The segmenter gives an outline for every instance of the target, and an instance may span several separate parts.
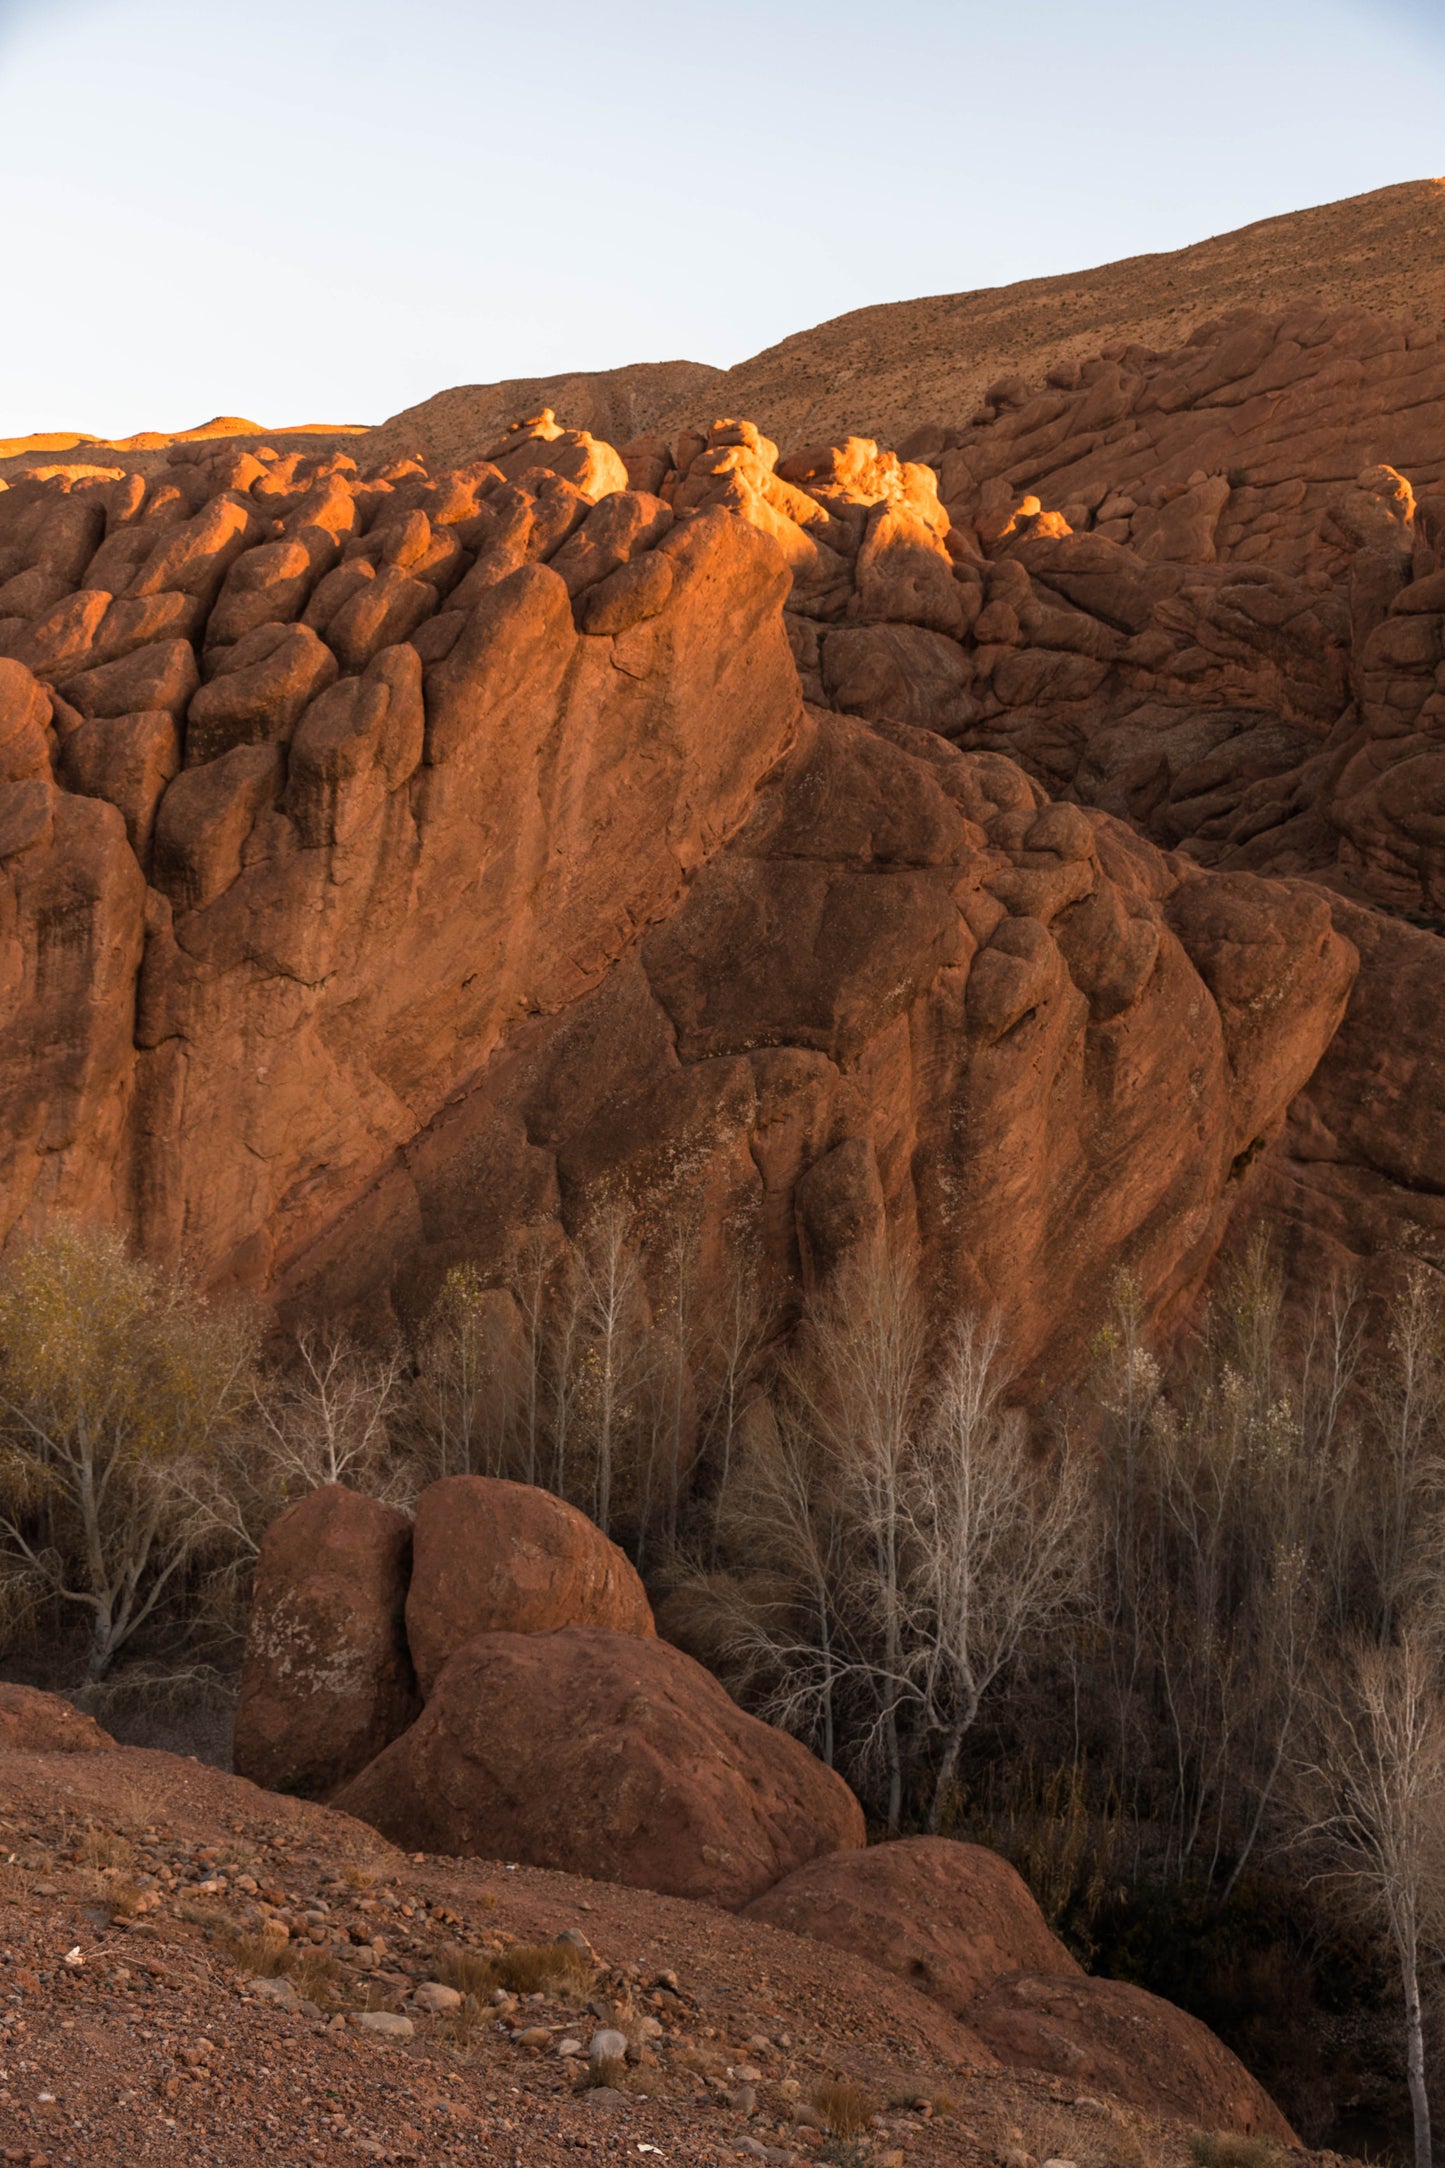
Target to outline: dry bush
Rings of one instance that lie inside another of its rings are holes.
[[[812,2105],[824,2118],[827,2129],[833,2136],[845,2139],[859,2138],[870,2130],[873,2118],[878,2111],[878,2103],[868,2090],[852,2081],[823,2081],[812,2092]]]
[[[1191,2158],[1197,2168],[1279,2168],[1279,2153],[1266,2139],[1234,2133],[1200,2133],[1193,2134],[1189,2142]]]
[[[502,1953],[495,1961],[497,1983],[515,1994],[541,1992],[585,1994],[590,1991],[595,1979],[595,1966],[578,1948],[566,1942],[534,1945],[518,1944]]]
[[[129,1867],[134,1860],[134,1848],[130,1840],[116,1833],[89,1825],[81,1836],[77,1850],[79,1864],[97,1871]]]
[[[349,1888],[359,1893],[368,1892],[376,1886],[378,1879],[376,1871],[367,1868],[357,1863],[351,1863],[344,1870],[344,1879]]]
[[[127,1919],[135,1917],[138,1913],[143,1892],[139,1884],[127,1879],[111,1886],[106,1896],[113,1917]]]
[[[336,1961],[315,1948],[283,1947],[283,1971],[291,1980],[300,1996],[323,2008],[329,2007],[340,2001],[345,1982],[341,1968]]]
[[[474,1995],[467,1994],[460,2006],[440,2019],[439,2030],[442,2041],[451,2051],[463,2059],[469,2059],[472,2052],[473,2034],[486,2015],[484,2008]]]
[[[247,1934],[226,1927],[218,1938],[237,1970],[262,1979],[288,1978],[301,1997],[324,2007],[339,2000],[344,1978],[338,1963],[316,1948],[280,1943],[267,1936]]]
[[[264,1936],[247,1934],[232,1930],[224,1933],[220,1938],[231,1961],[238,1970],[258,1978],[277,1978],[287,1971],[288,1946]]]
[[[485,2002],[502,1982],[495,1957],[483,1952],[454,1948],[443,1953],[435,1973],[439,1982],[480,2003]]]
[[[624,2089],[627,2078],[627,2067],[625,2058],[599,2058],[588,2063],[584,2089],[610,2088],[616,2090]]]

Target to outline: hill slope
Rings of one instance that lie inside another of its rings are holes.
[[[1061,361],[1083,361],[1111,342],[1174,348],[1200,323],[1233,308],[1275,310],[1299,298],[1385,313],[1409,313],[1431,328],[1445,328],[1445,181],[1426,179],[1258,222],[1173,253],[1140,256],[1071,274],[860,309],[795,335],[730,370],[706,387],[706,398],[681,400],[665,417],[664,426],[705,424],[715,413],[746,414],[786,447],[849,431],[893,442],[922,422],[965,422],[991,381],[1014,373],[1037,379]]]
[[[163,466],[169,444],[224,435],[241,449],[293,439],[311,449],[333,437],[364,465],[418,450],[433,466],[472,458],[518,415],[551,405],[562,422],[617,442],[652,431],[704,426],[719,414],[747,415],[787,448],[849,430],[893,442],[923,422],[965,422],[989,384],[1004,374],[1040,378],[1059,362],[1085,360],[1113,341],[1170,349],[1210,317],[1237,307],[1276,309],[1303,296],[1328,306],[1410,314],[1430,328],[1445,328],[1445,180],[1420,179],[1342,201],[1267,219],[1179,251],[1134,257],[1091,269],[994,288],[868,306],[801,332],[726,371],[680,360],[447,389],[364,433],[353,425],[266,432],[228,417],[191,430],[120,441],[58,436],[0,439],[0,478],[40,463],[101,462],[107,450],[125,450],[131,471]]]

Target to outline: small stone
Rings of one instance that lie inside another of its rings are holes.
[[[757,2095],[753,2086],[744,2084],[725,2091],[722,2097],[725,2105],[732,2111],[747,2115],[753,2114],[757,2107]]]
[[[732,2074],[736,2082],[745,2085],[756,2085],[762,2081],[763,2074],[761,2070],[752,2064],[744,2063],[734,2067]]]
[[[595,1954],[586,1936],[578,1929],[570,1928],[560,1933],[556,1938],[557,1944],[576,1948],[590,1960]]]
[[[458,1990],[436,1981],[426,1981],[417,1986],[411,1999],[419,2009],[434,2015],[446,2014],[458,2010],[464,1998]]]
[[[550,2045],[551,2037],[549,2029],[544,2026],[529,2026],[513,2032],[512,2038],[515,2045],[525,2048],[544,2047]]]
[[[588,2107],[595,2110],[612,2110],[628,2104],[628,2096],[618,2089],[607,2086],[589,2088],[581,2096],[583,2103]]]
[[[409,2040],[414,2037],[415,2027],[409,2018],[391,2012],[366,2012],[355,2015],[354,2022],[359,2028],[378,2036],[399,2041]]]
[[[554,2053],[560,2057],[574,2057],[580,2055],[582,2051],[582,2044],[580,2040],[569,2036],[558,2041],[555,2046]]]
[[[622,2062],[626,2058],[628,2046],[627,2037],[622,2032],[613,2028],[600,2028],[593,2035],[588,2048],[589,2062],[593,2064]]]
[[[251,1993],[280,2007],[289,2009],[297,2007],[300,1999],[291,1980],[283,1975],[273,1978],[257,1978],[250,1981],[248,1986]]]

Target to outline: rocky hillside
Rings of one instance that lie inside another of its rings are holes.
[[[524,1485],[457,1476],[424,1490],[413,1521],[340,1485],[313,1491],[279,1516],[262,1545],[236,1731],[237,1765],[272,1791],[171,1756],[121,1748],[66,1701],[0,1684],[1,1922],[10,1998],[0,2028],[0,2129],[35,2146],[100,2138],[142,2161],[156,2120],[217,2161],[245,2159],[276,2098],[248,2083],[268,2056],[283,2065],[288,2121],[315,2157],[429,2158],[521,2127],[534,2160],[619,2129],[641,2149],[685,2145],[689,2160],[830,2158],[863,2136],[877,2168],[1068,2155],[1087,2168],[1180,2145],[1182,2124],[1294,2145],[1292,2129],[1259,2083],[1202,2023],[1133,1985],[1089,1977],[1055,1937],[1013,1867],[981,1847],[928,1836],[864,1848],[863,1816],[844,1782],[795,1740],[742,1713],[702,1668],[658,1635],[628,1561],[574,1508]]]
[[[1439,1067],[1430,990],[1437,951],[1441,477],[1445,467],[1445,352],[1432,333],[1384,318],[1304,308],[1217,320],[1170,354],[1120,344],[1038,386],[1010,377],[970,419],[916,431],[906,460],[857,437],[780,456],[750,422],[611,445],[543,418],[458,469],[204,442],[173,448],[159,473],[21,481],[0,496],[9,1014],[3,1048],[4,1225],[24,1228],[61,1209],[116,1217],[154,1250],[291,1303],[380,1317],[416,1310],[457,1260],[501,1272],[525,1228],[564,1245],[605,1199],[624,1196],[654,1251],[686,1222],[714,1260],[751,1238],[777,1287],[814,1283],[887,1224],[918,1247],[939,1286],[1004,1307],[1026,1372],[1057,1376],[1093,1328],[1113,1270],[1127,1263],[1158,1311],[1187,1298],[1239,1214],[1286,1222],[1302,1260],[1436,1250]],[[1395,1022],[1384,1063],[1372,1019],[1386,1002]]]
[[[713,410],[749,414],[789,448],[819,436],[853,432],[897,441],[920,422],[964,420],[1000,375],[1042,378],[1054,367],[1088,360],[1111,341],[1169,350],[1211,318],[1234,309],[1276,309],[1295,302],[1389,314],[1405,311],[1427,329],[1445,329],[1445,181],[1425,179],[1255,223],[1182,249],[974,292],[876,304],[799,333],[739,365],[667,411],[660,426],[702,423]]]
[[[823,435],[858,433],[896,442],[924,421],[951,423],[967,417],[1000,376],[1044,377],[1053,367],[1087,360],[1112,341],[1168,349],[1212,317],[1231,309],[1276,309],[1296,301],[1389,314],[1405,311],[1427,329],[1445,326],[1445,182],[1424,179],[1256,223],[1183,249],[980,291],[874,304],[799,333],[727,370],[696,362],[653,363],[445,390],[369,429],[269,431],[233,416],[190,431],[110,441],[76,435],[0,439],[0,477],[56,464],[101,463],[118,454],[148,472],[173,443],[226,436],[245,446],[334,442],[366,463],[411,453],[442,465],[473,457],[515,417],[549,405],[567,425],[618,441],[647,431],[706,426],[718,413],[747,414],[789,450]]]

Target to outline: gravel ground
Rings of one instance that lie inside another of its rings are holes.
[[[451,2161],[535,2168],[587,2156],[649,2168],[710,2168],[723,2162],[835,2160],[850,2168],[923,2168],[1065,2157],[1085,2168],[1172,2168],[1187,2158],[1187,2135],[1056,2081],[999,2069],[973,2037],[930,2002],[863,1961],[700,1905],[503,1863],[406,1858],[352,1819],[157,1751],[127,1749],[91,1755],[0,1755],[0,2161],[47,2168]],[[587,2051],[601,2028],[626,2036],[626,2061],[592,2072]],[[457,2008],[432,2013],[415,2000],[427,1982],[470,1992]],[[830,2085],[834,2120],[872,2118],[851,2135],[825,2130]]]

